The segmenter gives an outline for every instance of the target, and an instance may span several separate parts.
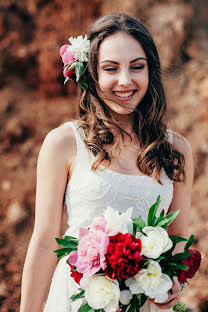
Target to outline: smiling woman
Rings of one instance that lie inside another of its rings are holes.
[[[78,312],[82,302],[80,298],[75,301],[69,299],[80,287],[75,281],[82,283],[82,272],[76,272],[74,267],[67,264],[68,257],[64,256],[56,266],[56,259],[52,251],[58,248],[54,237],[61,237],[61,222],[65,204],[68,220],[67,236],[73,236],[75,241],[84,228],[89,228],[94,218],[101,216],[105,208],[109,206],[115,208],[117,219],[127,214],[130,206],[133,218],[141,217],[146,221],[150,205],[154,204],[159,194],[161,198],[160,208],[165,213],[181,208],[177,221],[172,223],[169,234],[186,236],[187,217],[190,207],[191,191],[193,176],[193,164],[191,148],[186,139],[166,128],[163,117],[166,112],[166,102],[161,78],[160,61],[153,39],[143,24],[136,19],[124,14],[111,14],[101,18],[94,23],[89,32],[89,37],[69,38],[71,45],[64,45],[60,51],[64,66],[64,77],[74,79],[82,86],[80,101],[80,114],[78,120],[70,121],[51,131],[45,138],[38,158],[35,224],[24,267],[22,287],[21,312],[35,312],[44,310],[44,312]],[[166,301],[158,304],[152,300],[147,300],[140,311],[145,312],[170,311],[180,298],[180,285],[176,278]],[[120,290],[116,287],[116,301],[124,302]],[[88,248],[84,256],[97,260],[95,251],[88,255]],[[111,303],[115,294],[110,293],[101,285],[103,290],[109,294]],[[117,281],[106,280],[110,286],[117,285]],[[104,304],[103,311],[118,312],[111,307],[107,310]],[[99,237],[94,249],[96,249],[100,242]],[[94,288],[92,288],[92,299],[94,299]],[[183,250],[183,241],[179,249]],[[89,307],[81,311],[90,311]],[[107,255],[102,261],[107,261]],[[98,274],[91,277],[96,279]]]

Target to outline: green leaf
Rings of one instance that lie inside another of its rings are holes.
[[[173,307],[173,311],[178,312],[185,312],[186,310],[186,306],[180,302],[179,302],[174,306]]]
[[[57,254],[57,258],[60,259],[65,256],[71,254],[69,253],[73,250],[69,248],[62,248],[52,251]]]
[[[133,225],[135,229],[136,232],[142,232],[142,230],[146,225],[145,221],[140,217],[136,218],[134,218],[133,221]]]
[[[77,63],[78,62],[75,62],[71,64],[71,65],[67,70],[67,71],[71,71],[72,70],[76,67]]]
[[[179,263],[177,265],[179,269],[184,270],[185,270],[185,271],[189,269],[189,266]]]
[[[137,312],[137,309],[136,304],[133,300],[132,302],[129,309],[128,308],[128,312]]]
[[[69,79],[69,77],[66,77],[65,81],[64,79],[64,86],[66,84]]]
[[[147,299],[147,296],[144,294],[137,294],[136,297],[137,295],[138,303],[138,307],[141,308],[143,306]]]
[[[172,212],[167,215],[166,216],[164,219],[157,224],[158,228],[160,225],[160,227],[164,227],[164,226],[168,227],[174,220],[177,216],[179,214],[180,210],[179,210]]]
[[[159,262],[167,257],[165,257],[165,256],[162,256],[158,257],[155,261]]]
[[[171,266],[178,267],[177,264],[178,263],[170,262],[169,261],[168,266]]]
[[[78,241],[79,240],[75,241],[74,239],[69,239],[71,240],[67,239],[55,238],[58,244],[64,247],[67,247],[72,249],[75,250],[77,249]]]
[[[84,90],[88,88],[88,84],[82,80],[83,81],[79,81],[79,83],[82,89]]]
[[[78,311],[79,312],[88,312],[92,310],[92,308],[88,305],[87,301],[83,301]]]
[[[187,271],[185,270],[189,269],[189,267],[183,264],[179,263],[177,263],[169,262],[168,264],[169,266],[173,266],[177,268],[178,269]]]
[[[84,80],[83,82],[82,80],[83,85],[87,88],[88,88],[88,82]]]
[[[194,240],[194,235],[192,234],[189,238],[187,243],[186,244],[184,250],[187,251],[192,244]]]
[[[63,236],[63,239],[65,240],[72,241],[70,240],[75,241],[78,243],[80,241],[75,237],[71,236]]]
[[[172,241],[174,245],[175,243],[175,245],[180,242],[185,241],[187,241],[187,239],[179,236],[173,235],[169,235],[169,237]]]
[[[85,293],[85,290],[82,289],[79,293],[71,296],[70,298],[73,302],[74,301],[80,298],[83,298]]]
[[[158,223],[163,220],[165,213],[164,208],[161,212],[159,217],[157,219],[156,217],[155,225],[156,227]]]
[[[58,253],[66,253],[66,252],[70,253],[72,251],[71,248],[60,248],[58,249],[53,251],[53,252]]]
[[[155,217],[157,209],[158,208],[161,201],[160,198],[160,194],[157,198],[156,202],[150,207],[148,215],[148,226],[154,226],[155,224],[156,217]]]
[[[174,262],[186,259],[191,255],[191,252],[183,252],[181,253],[175,254],[175,255],[171,257],[171,262]]]
[[[79,81],[83,71],[84,71],[84,67],[83,63],[79,62],[77,62],[75,69],[76,78],[76,82],[78,82]]]

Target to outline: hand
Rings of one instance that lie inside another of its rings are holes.
[[[158,308],[163,309],[169,309],[173,307],[173,306],[177,304],[180,299],[181,295],[181,287],[177,277],[173,277],[173,279],[172,294],[169,294],[168,299],[162,303],[156,303],[155,304],[154,299],[148,298],[148,300],[154,303]]]

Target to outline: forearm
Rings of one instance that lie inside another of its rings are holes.
[[[57,262],[55,254],[51,251],[57,247],[45,248],[41,248],[38,244],[31,241],[28,249],[27,256],[25,261],[22,279],[21,299],[20,312],[38,312],[42,311],[44,301],[45,301],[50,285],[51,281]]]

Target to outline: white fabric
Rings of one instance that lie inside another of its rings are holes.
[[[109,169],[92,171],[91,166],[94,159],[93,153],[89,152],[84,142],[84,133],[82,129],[77,126],[76,122],[69,122],[75,134],[77,146],[77,154],[75,168],[66,188],[65,198],[66,210],[68,217],[68,223],[69,227],[64,235],[78,236],[79,228],[89,226],[94,218],[101,215],[106,206],[111,206],[119,210],[119,212],[124,212],[129,207],[133,207],[133,212],[132,217],[136,217],[140,216],[146,220],[149,207],[155,202],[159,194],[162,200],[159,208],[158,215],[163,208],[167,212],[173,196],[173,183],[168,177],[163,168],[161,179],[163,186],[156,181],[153,182],[152,177],[141,175],[126,175],[114,172]],[[44,312],[77,312],[82,300],[72,302],[70,300],[71,295],[77,292],[78,286],[70,275],[70,266],[66,264],[67,256],[59,261],[53,277],[48,297],[44,310]],[[171,311],[173,310],[160,310],[153,304],[147,301],[140,311],[145,312]],[[168,139],[172,144],[172,131],[168,129]]]

